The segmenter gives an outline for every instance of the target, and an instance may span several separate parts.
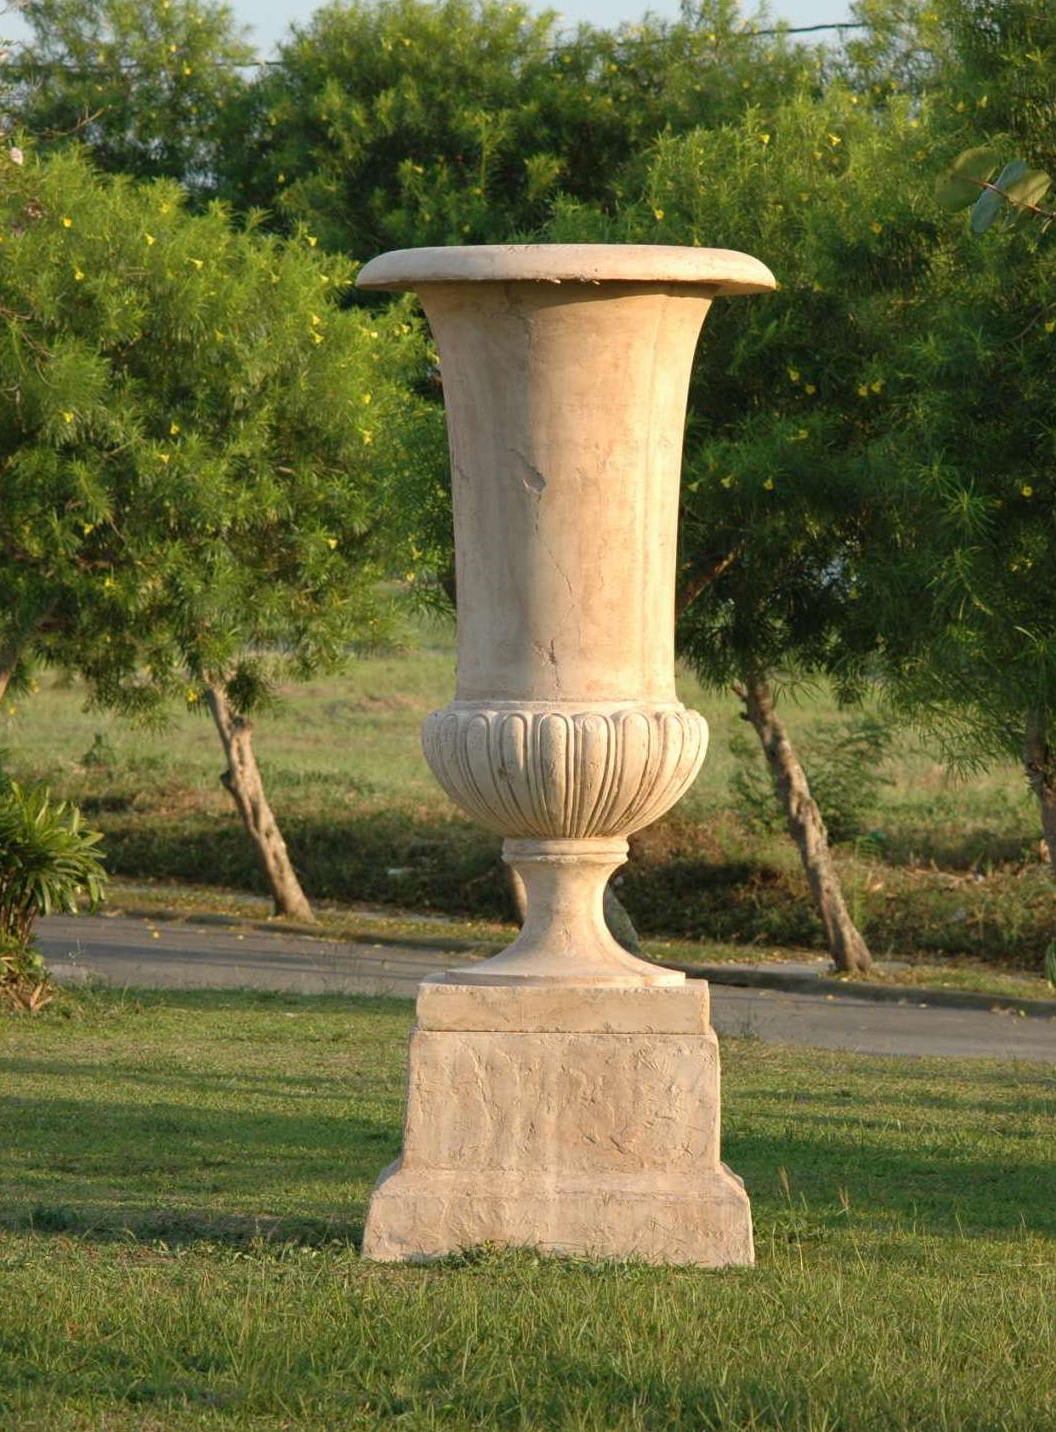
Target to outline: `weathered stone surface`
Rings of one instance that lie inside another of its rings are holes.
[[[691,1179],[674,1179],[658,1187],[653,1177],[532,1178],[500,1172],[458,1173],[446,1170],[406,1170],[395,1164],[384,1172],[373,1196],[363,1249],[365,1258],[381,1261],[423,1261],[486,1243],[509,1247],[533,1247],[552,1253],[714,1267],[752,1264],[754,1255],[748,1200],[740,1180],[723,1166]]]
[[[451,986],[428,981],[419,997],[420,1024],[412,1034],[404,1150],[401,1162],[384,1172],[371,1200],[363,1256],[379,1259],[427,1258],[487,1242],[591,1255],[715,1266],[752,1261],[750,1210],[742,1184],[719,1160],[720,1072],[716,1037],[706,1023],[707,987],[568,990]],[[666,1026],[669,1032],[635,1030],[636,1022]]]
[[[572,997],[567,989],[543,986],[471,986],[449,983],[447,975],[431,976],[421,984],[417,1005],[418,1027],[425,1030],[687,1034],[704,1034],[710,1030],[710,999],[707,981],[690,981],[672,988],[640,987],[620,989],[598,986],[577,989]]]
[[[416,290],[431,325],[439,352],[450,446],[458,608],[456,699],[425,722],[422,745],[432,770],[451,798],[506,840],[505,857],[525,881],[528,917],[518,942],[493,960],[455,973],[465,983],[642,985],[679,983],[679,976],[628,955],[607,933],[601,907],[606,880],[626,856],[625,837],[658,819],[691,786],[705,755],[707,722],[678,702],[674,679],[674,590],[682,437],[691,365],[701,327],[716,297],[768,291],[775,283],[765,266],[743,253],[690,247],[604,245],[500,245],[400,251],[375,258],[358,275],[361,287]]]
[[[359,273],[362,287],[416,290],[431,326],[440,358],[450,446],[458,615],[456,700],[425,723],[425,757],[450,797],[504,838],[504,857],[524,881],[527,913],[519,939],[493,959],[448,972],[450,999],[427,987],[412,1048],[403,1162],[385,1174],[372,1199],[363,1249],[368,1258],[420,1258],[488,1241],[654,1261],[718,1264],[752,1260],[750,1218],[743,1186],[719,1164],[719,1066],[704,990],[685,989],[684,976],[633,956],[610,935],[603,915],[605,883],[627,856],[626,837],[658,818],[689,788],[705,755],[707,723],[678,702],[674,679],[674,593],[682,438],[690,373],[698,336],[713,299],[773,288],[774,278],[759,261],[731,251],[659,246],[531,245],[412,250],[381,256]]]

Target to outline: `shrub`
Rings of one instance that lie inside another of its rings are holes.
[[[81,897],[95,906],[103,897],[106,878],[98,845],[102,834],[82,827],[80,812],[65,802],[53,803],[46,787],[23,788],[16,781],[0,781],[0,1004],[25,1013],[41,1009],[53,996],[51,980],[39,954],[33,948],[33,925],[39,913],[76,913]]]
[[[830,840],[835,844],[854,838],[868,829],[883,787],[893,783],[882,769],[893,739],[889,728],[874,716],[861,714],[822,728],[799,744],[810,787],[826,825]],[[758,745],[738,735],[729,744],[738,767],[731,779],[737,811],[753,826],[772,834],[784,828],[784,821],[769,774],[762,764]]]

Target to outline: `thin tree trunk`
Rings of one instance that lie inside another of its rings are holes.
[[[206,700],[223,744],[229,767],[221,776],[221,782],[232,795],[248,834],[254,845],[273,898],[275,914],[306,921],[314,921],[314,915],[291,863],[286,846],[265,793],[261,776],[252,747],[252,723],[232,709],[222,688],[218,684],[206,687]]]
[[[12,639],[0,644],[0,702],[2,702],[9,684],[22,652],[23,644]]]
[[[811,794],[807,778],[782,723],[775,711],[773,693],[763,675],[752,675],[735,691],[745,704],[745,716],[758,734],[792,836],[797,846],[811,892],[824,927],[828,949],[838,970],[851,974],[864,973],[873,966],[869,949],[846,908],[839,877],[834,865],[822,816]]]
[[[1056,751],[1047,741],[1045,713],[1041,708],[1033,708],[1028,714],[1024,747],[1024,763],[1028,784],[1038,800],[1042,830],[1054,876],[1056,876]]]
[[[631,917],[614,892],[610,882],[605,887],[603,911],[607,928],[615,940],[630,953],[640,956],[643,952]],[[507,877],[518,920],[523,924],[526,914],[526,893],[522,876],[511,866],[507,866]]]

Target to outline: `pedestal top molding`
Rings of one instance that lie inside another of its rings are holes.
[[[616,283],[682,284],[709,288],[713,297],[770,292],[777,286],[773,274],[762,262],[746,254],[733,250],[659,245],[573,244],[569,245],[499,245],[428,247],[391,251],[368,262],[358,275],[357,287],[387,290],[412,289],[428,284],[477,282]]]

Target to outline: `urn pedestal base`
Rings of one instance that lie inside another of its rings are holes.
[[[483,1244],[536,1248],[557,1253],[709,1267],[753,1262],[750,1208],[742,1182],[719,1161],[719,1063],[706,982],[691,982],[679,987],[597,988],[450,985],[439,976],[422,984],[410,1049],[409,1094],[402,1159],[383,1172],[372,1196],[363,1245],[364,1257],[381,1261],[422,1261]]]

